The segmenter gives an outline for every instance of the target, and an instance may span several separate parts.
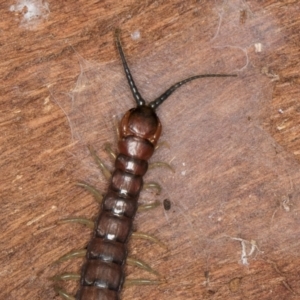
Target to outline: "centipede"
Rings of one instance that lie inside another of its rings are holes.
[[[115,45],[120,57],[128,84],[135,102],[135,106],[127,111],[119,123],[118,130],[118,152],[115,156],[114,171],[110,174],[90,144],[88,147],[91,155],[109,180],[108,188],[103,197],[95,187],[83,182],[77,183],[90,192],[100,203],[100,207],[96,222],[88,221],[87,219],[73,218],[64,219],[61,223],[68,222],[77,222],[87,224],[94,229],[92,236],[86,248],[68,253],[60,258],[59,262],[76,257],[85,256],[85,262],[81,269],[81,274],[66,273],[55,276],[54,280],[59,281],[74,279],[79,280],[80,286],[74,297],[55,284],[55,290],[62,298],[70,300],[119,300],[126,279],[125,272],[125,266],[129,259],[128,252],[128,242],[133,233],[133,222],[139,207],[139,197],[144,184],[144,176],[148,170],[149,160],[155,152],[162,130],[162,126],[156,111],[173,92],[185,84],[194,80],[207,77],[236,77],[236,74],[204,74],[192,76],[177,82],[155,99],[147,104],[138,90],[127,63],[121,42],[121,30],[117,28],[114,32]],[[145,269],[153,270],[145,264],[137,262]],[[148,280],[149,284],[159,284],[160,280],[154,281]],[[141,284],[142,280],[137,279],[137,284]],[[145,235],[150,239],[155,240],[155,238]]]

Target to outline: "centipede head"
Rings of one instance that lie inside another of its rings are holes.
[[[145,105],[141,105],[127,111],[127,112],[122,119],[120,125],[120,136],[121,138],[129,136],[134,136],[142,138],[147,140],[155,146],[160,136],[162,127],[160,121],[155,112],[153,108]]]

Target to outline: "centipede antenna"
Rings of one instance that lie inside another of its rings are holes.
[[[177,89],[183,85],[187,83],[196,79],[208,77],[235,77],[238,75],[234,74],[201,74],[203,75],[198,75],[190,77],[184,80],[178,82],[173,85],[160,96],[148,104],[150,108],[155,109],[161,104]]]
[[[125,55],[122,48],[120,40],[120,29],[116,29],[115,32],[115,36],[116,46],[121,58],[123,66],[126,76],[127,80],[134,98],[137,104],[137,106],[140,106],[145,105],[145,101],[140,94],[135,84],[133,79],[129,68],[126,60]]]

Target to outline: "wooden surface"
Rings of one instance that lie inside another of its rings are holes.
[[[164,128],[162,139],[171,146],[159,148],[152,161],[170,161],[176,173],[163,169],[150,170],[148,180],[158,180],[163,186],[162,195],[144,194],[143,199],[171,199],[172,210],[164,211],[162,206],[153,211],[139,214],[136,221],[136,229],[155,235],[167,244],[168,250],[143,241],[131,241],[130,255],[147,261],[166,278],[166,283],[160,286],[124,288],[121,299],[175,299],[300,299],[299,277],[300,191],[299,160],[300,156],[299,121],[299,22],[300,4],[296,1],[68,1],[31,1],[26,8],[21,1],[1,3],[1,157],[1,180],[0,299],[60,299],[48,278],[65,271],[80,272],[81,259],[53,266],[55,260],[68,251],[85,247],[91,232],[79,225],[56,225],[56,221],[70,216],[96,216],[98,209],[91,196],[74,185],[78,179],[86,180],[105,190],[105,181],[95,167],[84,146],[91,142],[107,163],[111,163],[102,146],[104,142],[115,142],[113,115],[123,113],[133,105],[113,41],[113,28],[122,28],[122,42],[138,87],[147,100],[153,99],[174,83],[186,77],[203,73],[237,73],[237,78],[199,80],[181,88],[157,110]],[[130,278],[154,277],[129,267],[127,273]],[[77,288],[75,283],[61,285],[74,294]]]

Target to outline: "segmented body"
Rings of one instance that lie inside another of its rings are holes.
[[[127,243],[131,233],[133,222],[138,206],[138,200],[143,184],[143,178],[148,168],[148,161],[153,154],[162,129],[161,124],[154,110],[161,104],[177,89],[183,85],[195,79],[207,77],[228,77],[237,75],[219,74],[206,74],[193,76],[178,82],[173,85],[157,98],[148,104],[144,100],[138,91],[130,72],[120,43],[119,30],[116,30],[115,36],[117,49],[121,57],[126,77],[137,106],[126,113],[121,121],[119,131],[118,155],[115,162],[115,169],[111,178],[107,193],[104,197],[99,215],[96,224],[93,236],[87,247],[86,256],[87,260],[82,269],[80,284],[81,285],[76,297],[77,300],[118,300],[124,281],[124,267],[127,256]],[[58,287],[57,292],[66,299],[75,299]],[[57,280],[62,280],[69,275],[60,275]],[[169,203],[164,208],[169,209]]]
[[[160,121],[152,108],[145,106],[140,106],[131,110],[124,116],[120,127],[119,154],[116,159],[115,164],[115,170],[113,173],[107,193],[104,198],[101,211],[96,224],[94,235],[87,248],[87,261],[82,270],[81,281],[81,287],[79,292],[78,299],[83,300],[97,300],[101,299],[112,300],[119,299],[119,295],[124,281],[124,266],[127,255],[127,249],[126,244],[132,229],[133,220],[135,216],[137,209],[139,195],[143,185],[143,177],[147,170],[148,166],[147,160],[151,157],[154,151],[156,143],[160,135],[161,129]]]

